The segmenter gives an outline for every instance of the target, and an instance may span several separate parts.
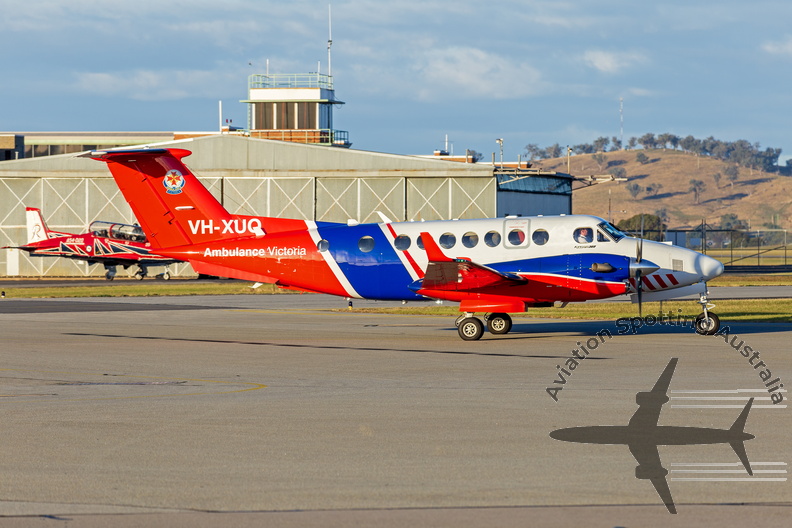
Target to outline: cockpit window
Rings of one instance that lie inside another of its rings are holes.
[[[611,241],[602,231],[598,230],[597,231],[597,241],[600,242],[609,242]]]
[[[597,226],[601,229],[616,242],[623,238],[627,235],[611,224],[607,222],[602,222]]]

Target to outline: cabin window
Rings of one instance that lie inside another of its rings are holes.
[[[359,241],[358,246],[361,251],[365,253],[371,252],[374,249],[375,243],[374,239],[370,236],[363,236]]]
[[[479,238],[477,234],[473,232],[468,232],[463,235],[462,239],[462,243],[465,247],[469,248],[473,248],[478,244]]]
[[[321,252],[325,252],[329,250],[329,241],[325,240],[326,239],[321,239],[317,244],[317,249]]]
[[[411,240],[409,236],[405,235],[400,235],[395,238],[394,243],[397,250],[403,251],[408,250],[411,245]]]
[[[510,245],[514,246],[518,246],[522,245],[525,241],[525,233],[520,229],[512,229],[508,234],[508,240]]]
[[[593,232],[592,228],[586,227],[578,227],[574,232],[573,237],[576,243],[593,243]]]
[[[451,233],[445,233],[439,237],[439,245],[444,248],[447,249],[453,248],[456,243],[456,236]]]
[[[419,249],[424,250],[424,246],[423,242],[422,237],[423,236],[419,235],[416,240],[416,243]]]
[[[532,240],[535,244],[539,245],[543,245],[547,243],[549,239],[549,234],[546,230],[542,229],[538,229],[533,232],[532,236]]]
[[[501,236],[499,232],[495,231],[489,231],[484,237],[484,241],[487,246],[492,247],[496,247],[500,244],[501,240]]]

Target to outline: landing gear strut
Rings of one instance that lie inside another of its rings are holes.
[[[106,271],[105,276],[106,280],[112,281],[115,277],[117,272],[116,266],[106,266]]]
[[[699,304],[701,304],[703,312],[697,316],[694,322],[695,330],[699,335],[713,335],[720,329],[720,321],[717,315],[709,311],[711,309],[715,307],[715,305],[708,302],[707,295],[705,292],[700,294]]]
[[[147,269],[144,267],[140,266],[138,270],[134,273],[134,278],[138,280],[143,280],[147,275]]]

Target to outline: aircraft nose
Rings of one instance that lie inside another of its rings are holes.
[[[722,274],[724,270],[723,264],[719,261],[705,255],[699,255],[697,259],[697,266],[705,281],[710,280]]]

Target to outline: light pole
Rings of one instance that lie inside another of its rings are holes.
[[[500,165],[502,169],[503,167],[503,138],[500,138],[496,139],[496,143],[498,143],[500,147]]]

